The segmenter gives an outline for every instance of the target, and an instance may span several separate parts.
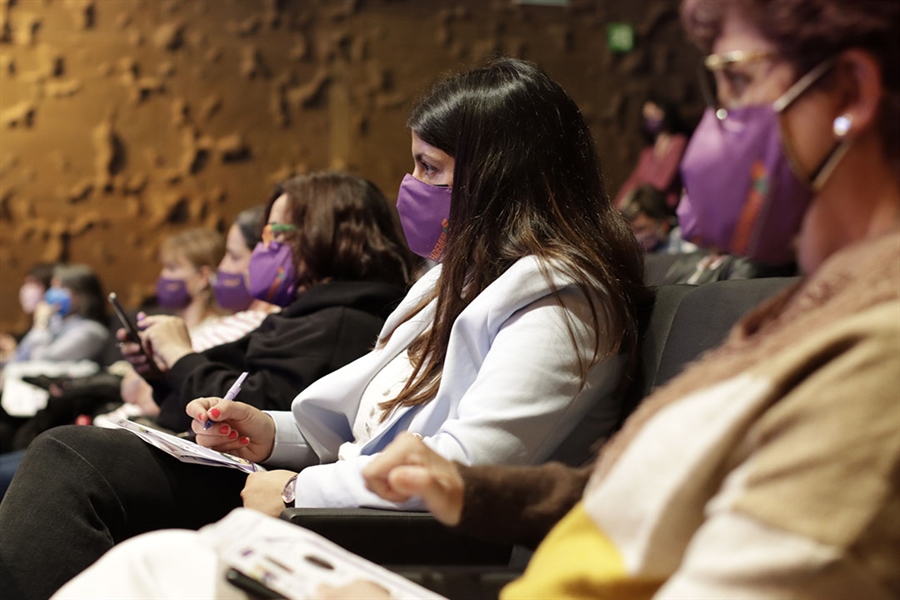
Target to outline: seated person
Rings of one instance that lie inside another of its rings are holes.
[[[105,309],[106,303],[99,278],[89,266],[81,264],[71,265],[59,265],[54,268],[51,285],[35,308],[33,326],[18,344],[12,343],[13,354],[7,365],[15,363],[29,364],[44,369],[43,362],[96,361],[105,348],[110,334],[106,322]],[[0,453],[10,452],[13,448],[13,439],[16,433],[28,419],[22,416],[12,416],[0,407]],[[9,379],[9,372],[5,372],[5,379]]]
[[[657,97],[650,97],[642,104],[642,132],[647,143],[640,153],[637,164],[627,179],[620,187],[615,198],[615,206],[621,210],[624,206],[626,197],[634,190],[643,185],[648,184],[663,192],[666,204],[673,210],[679,201],[682,187],[679,167],[688,139],[675,106]]]
[[[104,348],[109,332],[106,326],[105,305],[100,279],[88,265],[60,265],[54,268],[51,285],[35,308],[33,326],[16,346],[9,362],[36,360],[61,361],[94,360]]]
[[[279,311],[280,307],[252,297],[248,291],[247,272],[252,252],[261,239],[262,223],[265,207],[259,206],[240,212],[226,235],[225,253],[212,280],[212,286],[218,306],[234,313],[217,317],[200,330],[188,331],[193,351],[200,352],[215,346],[235,341],[257,328],[270,313]],[[100,415],[94,420],[97,425],[108,424],[108,418],[122,416],[131,418],[141,416],[155,417],[160,409],[153,399],[153,388],[130,367],[121,381],[120,390],[123,406],[108,415]],[[139,313],[139,318],[143,318],[143,313]]]
[[[211,347],[236,340],[253,330],[271,313],[279,311],[280,307],[251,296],[248,287],[248,267],[253,251],[261,239],[265,209],[264,204],[239,212],[226,237],[225,254],[220,262],[212,283],[217,303],[222,309],[234,313],[219,318],[206,330],[192,335],[192,347],[199,352]]]
[[[700,250],[697,246],[683,239],[674,212],[666,205],[664,193],[651,185],[641,185],[625,196],[622,207],[620,211],[634,233],[637,240],[647,253],[681,254]]]
[[[418,495],[440,520],[478,535],[539,546],[522,579],[505,588],[502,598],[543,597],[889,598],[900,590],[895,558],[900,540],[896,519],[900,497],[897,397],[900,352],[900,140],[887,125],[900,122],[900,82],[895,68],[900,57],[900,5],[895,3],[823,1],[774,4],[760,0],[728,5],[712,0],[686,0],[683,16],[689,30],[709,51],[724,107],[739,106],[771,116],[772,133],[800,159],[790,171],[782,153],[783,176],[772,185],[799,184],[775,202],[784,215],[801,206],[791,228],[774,238],[786,249],[796,241],[805,278],[798,286],[770,300],[736,326],[727,342],[644,401],[591,467],[575,470],[555,463],[536,468],[470,467],[449,463],[412,436],[399,439],[365,469],[370,488],[394,502]],[[737,174],[757,157],[738,162],[726,139],[708,166]],[[712,107],[691,142],[705,145],[722,134]],[[791,135],[800,120],[810,118],[809,131],[823,131],[821,139]],[[694,196],[711,209],[720,198]]]
[[[900,4],[879,1],[799,0],[795,2],[686,0],[682,15],[691,33],[713,54],[706,61],[716,72],[724,119],[764,116],[784,167],[771,189],[790,184],[793,193],[770,198],[782,214],[799,215],[774,240],[786,250],[796,240],[805,280],[764,304],[738,324],[727,341],[643,402],[601,454],[594,468],[575,470],[556,464],[534,467],[463,466],[449,462],[413,436],[400,437],[364,469],[371,488],[394,503],[416,495],[443,521],[483,535],[540,544],[523,577],[504,589],[501,598],[575,597],[584,598],[892,598],[900,588],[900,572],[897,568],[900,445],[896,418],[900,363],[900,168],[899,104]],[[167,570],[164,577],[183,591],[211,590],[222,573],[197,565],[217,555],[200,537],[176,531],[151,545],[133,541],[130,574],[152,571],[164,552],[171,559],[174,539],[195,562]],[[730,153],[729,125],[720,126],[713,106],[691,142],[716,149],[707,167],[740,175],[759,157]],[[62,592],[106,589],[109,564],[124,564],[115,550]],[[721,197],[695,194],[692,199],[710,209]],[[798,161],[788,168],[784,147],[790,147]],[[794,135],[802,122],[810,135]]]
[[[55,265],[47,263],[37,263],[31,267],[27,273],[19,291],[19,301],[23,314],[28,316],[33,321],[33,315],[37,307],[44,297],[46,290],[50,287]],[[27,329],[23,328],[18,334],[0,333],[0,366],[12,358],[19,340],[27,333]]]
[[[226,303],[237,309],[248,298],[253,299],[244,307],[256,312],[243,322],[280,311],[244,337],[200,352],[183,319],[171,316],[139,314],[145,345],[158,359],[151,373],[137,344],[127,343],[124,330],[119,330],[123,353],[153,385],[136,373],[123,377],[120,390],[128,408],[98,417],[94,424],[110,427],[116,417],[143,417],[141,423],[174,432],[185,431],[191,422],[183,407],[193,397],[221,394],[244,371],[250,371],[242,397],[252,394],[251,402],[268,409],[286,409],[298,391],[320,376],[364,354],[372,346],[387,312],[401,297],[409,269],[408,256],[388,213],[387,202],[378,189],[363,179],[339,173],[322,173],[293,178],[277,186],[252,229],[260,230],[263,222],[269,223],[252,253],[244,251],[245,237],[229,234],[229,249],[220,266],[216,284],[235,280],[245,290],[229,291]],[[0,499],[4,495],[23,458],[26,443],[19,444],[16,452],[0,457]],[[354,208],[353,218],[346,216],[342,228],[333,228],[337,211],[345,211]],[[286,305],[283,311],[269,300]],[[278,271],[295,274],[276,277]],[[276,241],[272,229],[280,230]],[[209,334],[215,323],[204,328]],[[308,210],[314,202],[319,210]],[[296,272],[301,264],[306,272]]]
[[[199,227],[181,231],[165,238],[160,247],[159,256],[162,267],[155,285],[157,306],[165,312],[181,318],[192,335],[199,335],[225,312],[217,303],[212,287],[212,281],[216,267],[225,255],[225,240],[219,232],[205,227]]]
[[[211,270],[222,259],[224,252],[223,235],[208,228],[191,228],[169,236],[163,240],[159,252],[162,269],[156,283],[156,297],[159,307],[180,316],[193,335],[198,335],[213,324],[223,313],[216,303],[211,287]],[[31,418],[18,421],[8,439],[3,442],[4,451],[23,450],[37,434],[51,426],[68,423],[81,414],[71,411],[75,404],[92,415],[118,398],[117,386],[133,400],[145,398],[136,394],[150,393],[148,388],[125,362],[121,361],[113,365],[99,377],[77,379],[63,386],[50,386],[51,399],[47,407]],[[106,299],[98,287],[94,292],[92,303],[96,304],[103,326],[101,330],[95,322],[92,326],[99,337],[102,333],[102,344],[94,352],[95,357],[108,353],[109,326],[105,316]],[[13,473],[20,457],[4,457],[0,470],[0,493],[5,489],[4,482],[8,483],[7,474]],[[82,351],[86,346],[77,340],[73,343]]]
[[[0,585],[18,598],[45,597],[120,541],[142,532],[173,526],[194,528],[214,521],[241,504],[274,515],[288,503],[303,506],[396,506],[365,490],[361,470],[401,431],[417,432],[445,457],[472,463],[535,464],[549,459],[577,424],[590,415],[601,421],[604,436],[619,421],[622,405],[617,389],[636,346],[635,312],[644,299],[641,250],[604,191],[592,135],[578,108],[560,86],[529,62],[505,58],[438,83],[415,108],[409,121],[414,171],[401,182],[397,207],[410,249],[440,263],[416,283],[385,324],[374,351],[314,383],[296,397],[289,412],[263,412],[246,403],[209,397],[195,399],[186,408],[199,444],[266,464],[271,470],[247,475],[237,470],[182,463],[124,431],[66,427],[45,432],[33,442],[0,508]],[[352,248],[321,253],[298,242],[309,269]],[[253,402],[261,390],[245,387],[238,399]],[[190,354],[171,365],[172,357],[161,357],[161,363],[178,372]],[[334,220],[326,232],[347,230],[345,220]],[[154,324],[144,333],[152,343]],[[234,380],[222,378],[222,392]],[[318,195],[309,212],[321,207]]]
[[[193,337],[182,320],[164,315],[139,316],[138,327],[143,330],[143,346],[154,358],[155,374],[137,345],[126,341],[124,329],[118,332],[124,355],[154,388],[154,398],[159,407],[158,425],[173,431],[187,431],[192,419],[183,411],[187,402],[196,397],[222,395],[244,370],[251,372],[243,387],[242,397],[261,409],[286,410],[294,396],[311,382],[362,355],[372,347],[387,314],[402,295],[410,269],[409,259],[390,217],[383,194],[369,182],[343,173],[318,173],[294,178],[275,187],[261,216],[266,228],[247,261],[245,284],[257,310],[269,304],[284,308],[268,316],[259,327],[240,339],[198,352],[192,346]]]

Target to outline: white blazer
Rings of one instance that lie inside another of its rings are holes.
[[[595,438],[609,433],[620,416],[620,398],[612,398],[625,362],[619,356],[603,361],[591,370],[581,394],[580,365],[593,355],[594,340],[590,307],[582,292],[563,274],[551,268],[549,274],[561,297],[554,296],[534,256],[520,259],[467,306],[452,327],[441,382],[435,398],[425,405],[398,408],[381,424],[356,458],[337,461],[339,445],[353,440],[351,430],[361,398],[372,377],[431,325],[436,301],[397,327],[410,310],[435,287],[441,271],[440,265],[432,269],[417,282],[383,326],[382,336],[393,331],[388,343],[310,385],[293,400],[291,412],[268,412],[276,421],[275,449],[265,465],[301,471],[296,481],[296,507],[355,507],[416,508],[417,502],[399,505],[382,500],[365,489],[360,470],[402,430],[420,434],[428,445],[446,458],[466,464],[538,464],[551,458],[574,427],[588,415],[597,424]],[[603,311],[604,297],[598,294],[594,304]],[[578,344],[572,344],[570,329]]]

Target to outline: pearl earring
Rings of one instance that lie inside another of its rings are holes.
[[[835,136],[840,139],[844,138],[851,128],[852,124],[851,118],[845,115],[842,115],[834,119],[833,126],[833,131]]]

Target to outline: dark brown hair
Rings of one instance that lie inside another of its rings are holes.
[[[237,225],[246,246],[251,252],[261,239],[262,227],[266,224],[262,222],[266,209],[266,205],[258,205],[242,211],[237,216],[233,223]]]
[[[283,194],[287,194],[293,224],[298,227],[298,232],[288,238],[293,248],[299,287],[307,287],[329,280],[354,281],[382,281],[403,287],[407,285],[412,263],[409,252],[392,219],[386,199],[377,186],[363,178],[343,172],[319,172],[292,178],[276,186],[265,207],[262,223],[267,223],[274,202]]]
[[[433,293],[422,300],[407,319],[436,298],[435,321],[408,347],[413,373],[399,396],[380,405],[387,414],[396,407],[425,404],[437,393],[453,323],[466,307],[519,259],[531,255],[539,258],[544,277],[549,281],[549,268],[559,269],[581,289],[593,309],[594,359],[582,366],[582,383],[590,365],[621,350],[633,352],[636,342],[636,305],[644,292],[642,281],[643,256],[630,229],[611,204],[603,185],[599,161],[590,131],[578,107],[561,86],[530,62],[501,58],[484,67],[453,76],[437,84],[413,110],[407,124],[420,139],[455,158],[448,237],[440,277]],[[575,341],[572,325],[567,321],[570,337]]]
[[[644,184],[636,188],[627,194],[624,200],[624,206],[621,212],[626,221],[630,223],[642,213],[649,218],[659,221],[671,220],[674,216],[666,201],[665,193],[650,184]]]
[[[99,277],[90,266],[83,264],[61,265],[56,266],[53,271],[53,277],[59,280],[60,285],[64,286],[72,292],[74,301],[72,307],[72,312],[88,319],[107,325],[105,309],[106,304],[104,297],[102,284]]]
[[[820,62],[847,49],[856,48],[869,51],[880,64],[882,80],[886,93],[881,106],[880,126],[886,157],[896,160],[900,157],[900,3],[896,0],[728,0],[685,0],[682,7],[682,21],[688,34],[703,51],[709,52],[719,35],[727,14],[732,10],[754,25],[760,34],[775,46],[782,57],[792,64],[798,76],[807,72]]]

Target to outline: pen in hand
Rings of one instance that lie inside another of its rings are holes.
[[[235,382],[228,390],[223,399],[226,400],[234,400],[240,391],[241,385],[250,372],[243,372]],[[209,417],[204,424],[202,429],[207,430],[209,429],[215,424]]]

